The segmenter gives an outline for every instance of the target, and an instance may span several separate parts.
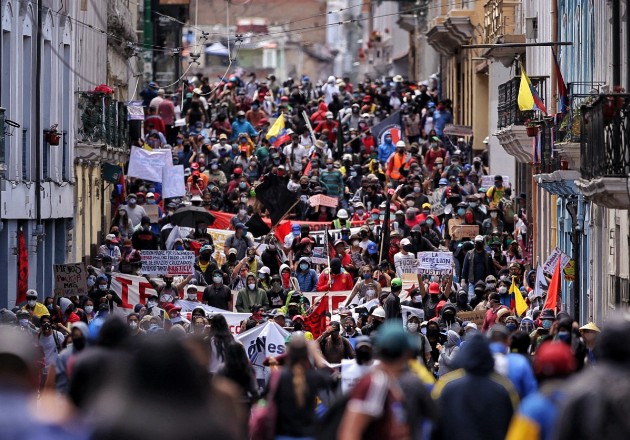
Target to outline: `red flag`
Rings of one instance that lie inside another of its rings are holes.
[[[545,303],[543,309],[551,309],[556,310],[559,297],[561,290],[561,258],[559,258],[555,269],[549,286]]]
[[[564,113],[568,112],[568,108],[570,104],[570,102],[566,85],[560,69],[560,67],[555,50],[552,47],[552,53],[554,60],[554,69],[556,73],[557,81],[557,89],[559,105],[559,112]]]
[[[28,249],[26,245],[23,229],[18,232],[18,277],[17,290],[16,305],[26,301],[26,294],[28,287]]]
[[[316,308],[305,318],[304,322],[304,326],[306,330],[311,332],[315,340],[326,330],[326,312],[328,312],[328,297],[326,293],[325,295],[321,297],[320,301]]]
[[[292,232],[292,225],[290,221],[284,221],[280,222],[280,224],[276,227],[275,232],[275,234],[276,238],[281,242],[279,243],[284,243],[284,239],[288,234]]]

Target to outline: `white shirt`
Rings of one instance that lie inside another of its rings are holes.
[[[58,355],[57,347],[62,350],[62,345],[64,340],[64,336],[59,332],[55,330],[52,330],[51,334],[48,336],[41,335],[38,339],[39,344],[42,349],[44,353],[45,358],[45,362],[44,371],[47,372],[50,365],[56,363]]]
[[[283,152],[287,160],[291,167],[292,171],[302,171],[302,162],[303,158],[307,156],[307,150],[301,145],[294,146],[291,144],[284,147]],[[291,155],[293,151],[293,160],[291,160]]]
[[[417,271],[417,260],[414,255],[409,253],[405,255],[401,252],[399,252],[394,255],[394,264],[397,276],[397,277],[402,278],[404,273],[411,273],[415,274]]]

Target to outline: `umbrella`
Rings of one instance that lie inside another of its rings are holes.
[[[215,216],[202,207],[194,206],[186,206],[178,209],[171,217],[171,223],[174,225],[196,228],[198,222],[204,222],[210,225],[215,222]]]

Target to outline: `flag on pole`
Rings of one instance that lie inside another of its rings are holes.
[[[538,262],[536,273],[536,278],[535,285],[533,293],[534,298],[543,296],[544,292],[548,287],[544,273],[542,265]]]
[[[276,175],[269,173],[263,176],[262,181],[255,189],[256,197],[268,211],[273,227],[291,210],[298,199],[297,193],[288,190],[284,180]]]
[[[319,303],[311,313],[306,316],[304,320],[304,325],[305,329],[311,332],[315,340],[326,330],[326,314],[328,311],[328,297],[326,293],[321,298]]]
[[[29,261],[28,260],[28,248],[26,244],[24,232],[21,227],[17,234],[18,240],[18,251],[17,272],[18,277],[17,282],[17,286],[16,305],[26,301],[26,294],[28,287]]]
[[[552,52],[554,60],[554,68],[556,73],[557,83],[557,88],[559,109],[559,113],[566,113],[568,110],[570,102],[566,85],[560,69],[560,67],[555,50],[552,47]]]
[[[515,281],[515,277],[512,277],[512,283],[510,287],[510,294],[514,296],[515,304],[515,308],[518,316],[520,317],[527,311],[528,307],[526,302],[522,295],[521,291],[516,285]]]
[[[269,130],[266,135],[266,139],[278,138],[283,133],[285,129],[285,125],[284,114],[281,113]]]
[[[548,289],[546,301],[542,309],[551,309],[556,310],[558,301],[561,291],[561,268],[562,258],[558,258],[558,261],[555,269]]]
[[[521,73],[521,77],[519,91],[517,100],[520,110],[522,111],[541,110],[546,116],[547,114],[546,107],[531,82],[527,75],[523,65],[520,62]]]

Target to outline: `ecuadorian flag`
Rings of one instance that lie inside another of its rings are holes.
[[[521,77],[518,96],[517,99],[520,111],[540,110],[547,116],[547,111],[545,106],[526,74],[524,67],[521,62],[520,66],[521,70]]]
[[[273,143],[276,139],[284,134],[285,130],[285,125],[284,114],[281,113],[270,128],[265,137]]]

